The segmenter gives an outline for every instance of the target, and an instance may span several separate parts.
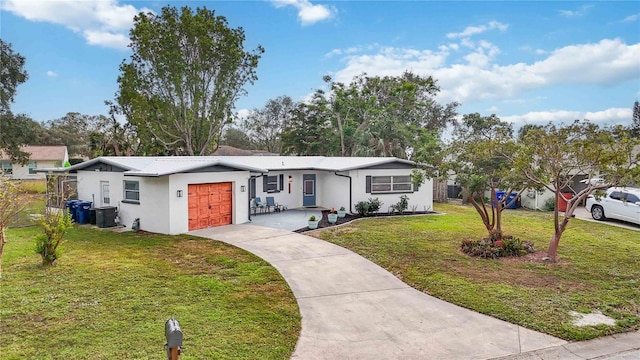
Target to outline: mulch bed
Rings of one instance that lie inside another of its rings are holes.
[[[430,211],[421,211],[398,213],[378,213],[368,216],[362,216],[358,214],[346,214],[344,218],[338,217],[337,222],[334,224],[329,223],[328,218],[329,210],[324,210],[326,211],[322,211],[322,218],[318,224],[318,229],[327,228],[332,227],[350,222],[357,219],[364,218],[388,217],[397,216],[416,215],[435,214],[438,212]],[[306,227],[299,229],[295,230],[296,233],[303,233],[312,230]]]

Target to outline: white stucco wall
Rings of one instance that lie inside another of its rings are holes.
[[[156,233],[171,234],[170,208],[169,177],[137,177],[125,176],[123,180],[134,181],[139,181],[139,204],[127,202],[121,202],[120,207],[120,220],[123,225],[130,229],[136,217],[140,219],[140,229],[147,231]],[[124,193],[122,191],[119,196],[124,197]]]
[[[536,210],[545,210],[545,204],[548,199],[556,198],[555,197],[554,193],[546,189],[541,193],[537,192],[534,190],[525,190],[521,197],[521,203],[524,208]]]
[[[380,169],[378,170],[358,170],[350,171],[353,181],[353,210],[355,213],[355,204],[361,201],[366,201],[370,198],[378,198],[383,204],[379,212],[387,212],[390,205],[396,204],[402,195],[407,195],[409,199],[409,212],[415,205],[416,211],[428,211],[433,210],[433,179],[427,179],[419,188],[417,192],[402,194],[403,193],[380,194],[370,194],[366,193],[366,176],[394,176],[411,175],[411,169]]]
[[[303,206],[303,174],[316,174],[316,205],[321,207],[338,209],[343,206],[347,211],[355,212],[355,204],[360,201],[366,201],[370,198],[379,198],[384,204],[380,211],[387,212],[389,206],[398,202],[401,194],[397,193],[389,194],[366,194],[366,176],[405,175],[411,175],[411,169],[381,169],[379,170],[358,170],[342,173],[343,175],[352,176],[353,190],[352,198],[350,202],[349,177],[337,176],[334,172],[326,171],[299,171],[269,172],[270,176],[284,174],[284,186],[283,191],[271,193],[263,191],[263,178],[256,178],[256,196],[266,203],[266,196],[273,196],[276,203],[284,205],[290,208],[298,208]],[[421,185],[418,192],[404,194],[409,197],[409,211],[415,205],[417,211],[432,210],[433,204],[433,180],[428,180]],[[288,187],[288,176],[292,176],[291,189],[290,194]]]
[[[121,201],[123,196],[123,174],[116,172],[82,171],[78,171],[77,178],[77,182],[78,200],[91,201],[94,207],[109,206],[114,206],[119,207]],[[105,204],[101,203],[100,181],[109,182],[110,194],[110,204]]]
[[[123,173],[109,172],[78,171],[78,195],[80,200],[93,201],[95,206],[103,206],[100,202],[100,181],[108,181],[110,188],[110,206],[117,206],[120,223],[130,229],[134,219],[140,218],[140,228],[146,231],[167,234],[178,234],[188,232],[188,184],[227,182],[232,182],[234,192],[232,210],[234,224],[244,223],[248,221],[248,186],[249,171],[179,174],[161,177],[140,177],[124,176]],[[140,204],[135,204],[123,202],[123,180],[139,181],[140,187]],[[183,196],[177,198],[177,190],[182,190]],[[246,190],[243,194],[240,190],[241,185],[246,186]]]
[[[343,205],[348,211],[349,207],[349,179],[337,176],[332,172],[326,171],[297,171],[269,172],[269,176],[278,176],[282,174],[284,179],[283,190],[278,192],[272,192],[270,193],[263,191],[263,181],[262,177],[256,179],[256,196],[266,203],[266,197],[273,197],[276,203],[291,209],[298,208],[303,206],[303,175],[310,174],[316,175],[316,205],[322,207],[329,208],[333,207],[337,210]],[[289,176],[291,176],[291,189],[289,192]]]
[[[28,164],[26,165],[12,164],[12,173],[11,177],[14,179],[28,180],[29,179],[46,179],[46,173],[40,173],[30,174]],[[57,166],[56,161],[36,161],[36,168],[52,168]]]

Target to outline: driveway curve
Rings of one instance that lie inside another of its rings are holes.
[[[522,353],[565,344],[565,341],[456,306],[413,289],[379,266],[349,250],[319,239],[283,230],[249,225],[231,225],[221,227],[191,231],[191,235],[223,241],[251,252],[273,265],[289,284],[298,303],[302,317],[302,329],[292,359],[485,359]]]

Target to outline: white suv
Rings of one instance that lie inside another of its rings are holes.
[[[621,220],[634,223],[640,225],[640,188],[620,187],[615,187],[607,190],[605,195],[598,199],[593,195],[588,196],[586,202],[586,209],[591,212],[593,219],[598,220],[605,220],[609,218]]]

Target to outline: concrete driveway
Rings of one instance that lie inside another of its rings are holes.
[[[614,226],[632,230],[640,231],[640,225],[638,225],[622,221],[608,219],[605,221],[599,221],[595,220],[591,217],[591,213],[587,211],[585,207],[577,207],[574,213],[575,218],[588,221]]]
[[[250,225],[231,225],[222,227],[193,231],[188,234],[223,241],[251,252],[271,263],[289,284],[298,303],[302,317],[302,330],[292,359],[484,359],[512,355],[566,344],[565,341],[459,307],[427,295],[410,287],[379,266],[346,249],[315,238],[283,230]]]

